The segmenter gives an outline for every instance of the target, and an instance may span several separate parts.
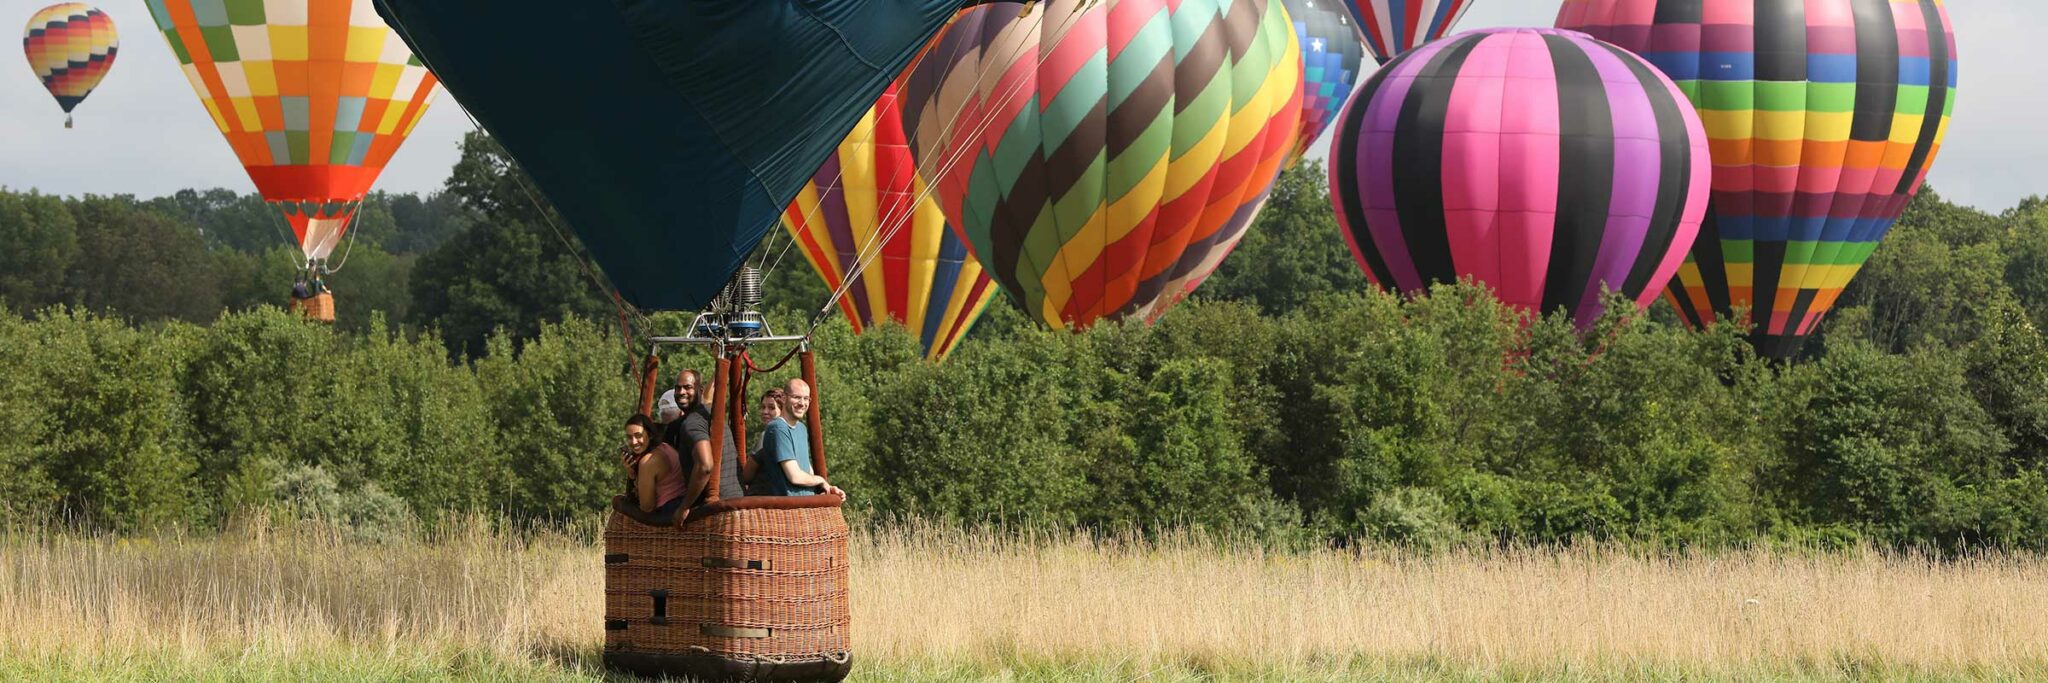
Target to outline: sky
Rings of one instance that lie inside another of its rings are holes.
[[[149,198],[188,188],[222,187],[247,192],[254,188],[193,93],[141,0],[101,0],[97,6],[110,13],[123,39],[110,75],[77,110],[77,129],[64,130],[62,112],[34,76],[20,51],[0,59],[0,187],[64,195],[125,193]],[[1951,0],[1947,4],[1958,34],[1961,76],[1956,115],[1929,181],[1949,200],[1996,212],[2030,195],[2048,193],[2048,86],[2040,74],[2048,63],[2048,2],[2037,0]],[[444,91],[382,175],[377,188],[398,192],[429,192],[439,189],[458,156],[461,137],[473,126]],[[1548,26],[1556,16],[1556,0],[1477,0],[1458,29],[1504,26]],[[0,16],[23,22],[49,0],[0,0]]]

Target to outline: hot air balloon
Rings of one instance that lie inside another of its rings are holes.
[[[1753,341],[1761,355],[1792,359],[1923,183],[1940,149],[1954,104],[1958,71],[1953,30],[1940,0],[1566,0],[1558,17],[1559,26],[1582,30],[1639,53],[1681,85],[1704,120],[1715,167],[1708,221],[1668,294],[1686,320],[1696,327],[1748,307]]]
[[[1284,165],[1289,168],[1298,163],[1343,108],[1359,75],[1364,53],[1357,32],[1341,0],[1283,0],[1293,21],[1302,52],[1304,72],[1303,122],[1297,143]]]
[[[903,85],[904,122],[922,171],[933,184],[949,222],[964,235],[982,266],[1027,313],[1056,328],[1084,327],[1101,320],[1156,317],[1187,288],[1177,280],[1231,247],[1243,232],[1231,219],[1269,189],[1300,130],[1301,65],[1295,35],[1280,2],[1264,0],[1114,0],[1097,4],[1058,0],[1034,5],[998,1],[963,10],[933,44]]]
[[[1373,282],[1409,293],[1469,276],[1490,287],[1503,302],[1534,314],[1566,309],[1583,328],[1601,315],[1603,290],[1617,291],[1646,307],[1675,273],[1703,218],[1709,181],[1709,153],[1700,122],[1675,86],[1638,57],[1582,34],[1548,29],[1504,29],[1471,32],[1419,48],[1386,65],[1362,87],[1339,121],[1331,171],[1332,199],[1354,254]]]
[[[963,0],[696,0],[688,2],[617,2],[377,0],[381,12],[484,128],[510,152],[575,233],[623,301],[642,309],[700,311],[688,336],[653,338],[653,344],[708,345],[715,355],[710,443],[745,422],[729,403],[744,405],[748,372],[762,372],[745,352],[754,344],[801,343],[804,338],[736,324],[761,294],[757,270],[740,266],[892,82]],[[851,668],[847,532],[840,496],[746,496],[719,489],[713,476],[707,503],[677,520],[643,518],[636,507],[615,505],[605,529],[605,664],[619,670],[717,680],[840,680]],[[803,376],[811,382],[813,404],[805,419],[815,475],[827,476],[820,409],[834,388],[819,385],[809,349],[799,346]],[[640,411],[652,408],[654,353],[644,367]]]
[[[436,80],[374,12],[369,0],[272,0],[268,2],[204,0],[150,0],[147,5],[197,95],[265,199],[279,206],[291,226],[309,268],[320,267],[340,242],[363,198],[433,99]]]
[[[1393,58],[1421,45],[1445,36],[1476,0],[1343,0],[1349,7],[1358,27],[1360,37],[1377,61],[1383,65]]]
[[[877,101],[783,213],[783,224],[813,267],[834,291],[847,290],[837,303],[857,333],[891,319],[917,334],[928,359],[943,359],[996,293],[995,287],[952,230],[918,174],[903,133],[897,95],[893,86]]]
[[[32,15],[25,29],[23,44],[29,65],[66,114],[65,127],[70,129],[73,124],[71,113],[98,85],[111,67],[118,52],[118,35],[110,17],[100,10],[81,3],[60,3],[45,8]]]

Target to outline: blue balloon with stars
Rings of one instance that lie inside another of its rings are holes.
[[[1285,163],[1289,167],[1298,164],[1329,124],[1337,118],[1359,77],[1365,50],[1352,23],[1352,18],[1341,0],[1283,0],[1293,21],[1303,55],[1304,75],[1304,96],[1302,100],[1302,123],[1300,136]]]

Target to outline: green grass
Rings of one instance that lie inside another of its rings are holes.
[[[2012,667],[1929,669],[1889,665],[1879,658],[1838,658],[1822,661],[1788,661],[1732,668],[1671,663],[1610,662],[1592,666],[1564,663],[1546,666],[1489,666],[1432,657],[1392,660],[1362,658],[1269,669],[1254,662],[1164,661],[1056,661],[1013,654],[967,661],[859,662],[849,681],[904,683],[975,681],[1104,683],[1140,681],[1259,682],[1449,681],[1456,682],[1593,681],[1692,681],[1717,680],[1810,682],[1911,681],[2048,681],[2048,659]],[[0,680],[13,681],[477,681],[588,682],[641,680],[604,671],[595,650],[536,653],[526,659],[461,650],[424,652],[188,653],[137,654],[96,659],[46,658],[0,658]]]

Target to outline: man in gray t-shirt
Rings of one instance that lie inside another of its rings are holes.
[[[682,416],[667,425],[662,439],[677,451],[690,479],[686,481],[684,495],[690,498],[687,509],[708,502],[709,481],[696,480],[698,466],[712,467],[713,457],[709,445],[711,418],[710,409],[705,400],[710,396],[710,386],[705,386],[700,373],[686,368],[678,375],[673,398],[681,408]],[[725,500],[745,495],[739,487],[738,464],[734,435],[729,430],[724,436],[723,454],[718,464],[720,496]]]
[[[732,499],[746,495],[740,482],[738,452],[732,430],[729,424],[723,435],[722,455],[719,459],[719,493],[721,499]],[[699,444],[711,440],[710,429],[712,417],[710,407],[700,401],[686,410],[682,422],[684,439],[693,450],[683,453],[694,453]]]

